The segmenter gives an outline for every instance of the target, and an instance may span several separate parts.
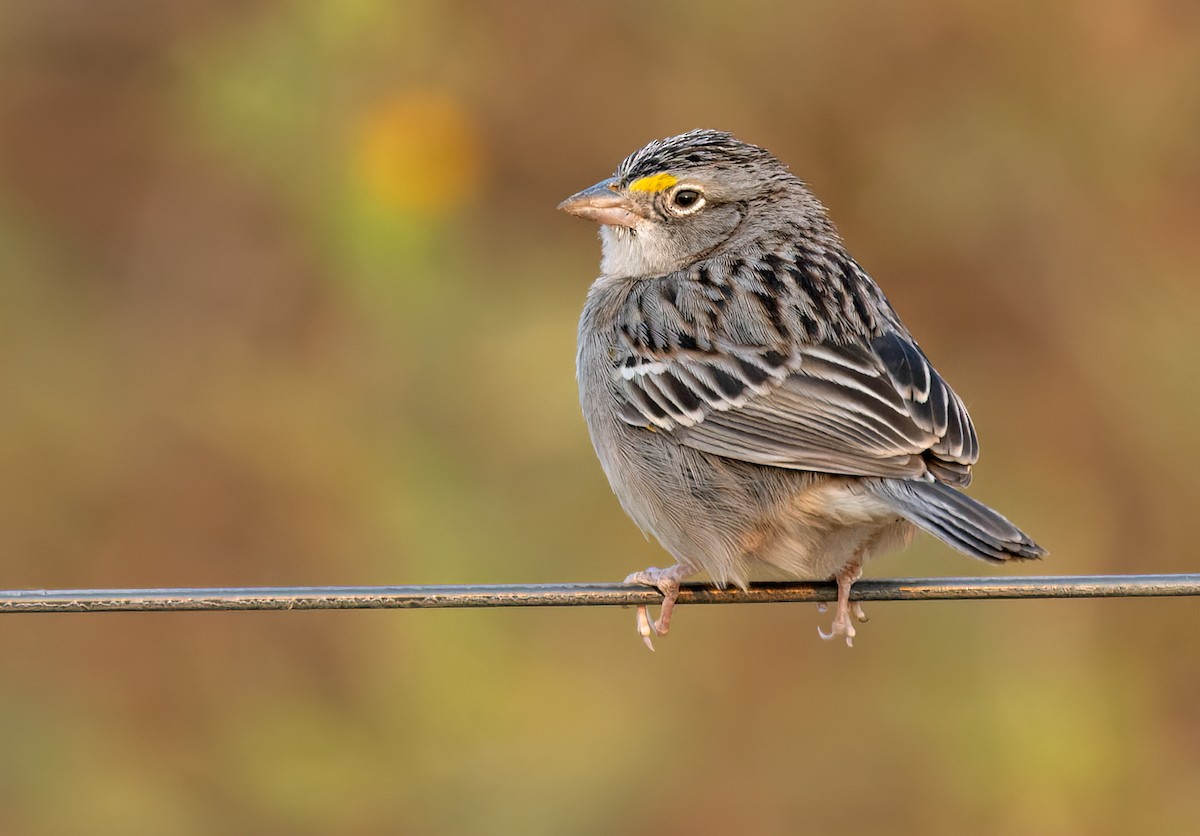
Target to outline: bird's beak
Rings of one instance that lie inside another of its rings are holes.
[[[559,204],[557,208],[570,214],[606,225],[632,227],[644,217],[630,198],[618,189],[616,178],[610,178],[571,196]]]

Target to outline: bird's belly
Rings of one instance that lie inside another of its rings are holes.
[[[626,512],[646,532],[653,535],[678,561],[708,574],[715,582],[743,585],[754,579],[777,578],[820,580],[830,578],[852,560],[903,547],[912,536],[913,527],[882,503],[857,488],[857,479],[768,467],[727,459],[681,446],[664,435],[630,427],[610,427],[623,437],[600,457],[613,488]]]
[[[764,573],[790,578],[818,580],[830,578],[854,559],[864,562],[876,554],[901,548],[908,543],[914,532],[913,526],[897,515],[895,511],[860,489],[856,478],[809,474],[810,480],[762,521],[759,529],[764,532],[761,544],[744,555],[746,570],[752,574]]]

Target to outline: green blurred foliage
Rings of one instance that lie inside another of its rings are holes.
[[[985,445],[974,493],[1012,516],[1049,548],[1048,573],[1194,570],[1200,316],[1200,9],[1193,2],[805,3],[273,2],[49,3],[17,0],[0,8],[0,587],[564,581],[614,579],[664,558],[623,516],[596,466],[574,401],[574,323],[599,253],[592,230],[552,211],[558,199],[599,179],[645,140],[699,126],[722,127],[773,149],[808,180],[941,369],[971,406]],[[825,833],[1022,834],[1189,833],[1200,827],[1200,670],[1192,601],[877,605],[853,653],[815,639],[816,613],[801,607],[685,608],[653,657],[637,643],[630,612],[604,610],[9,617],[0,628],[0,833]],[[873,574],[990,573],[926,539]]]

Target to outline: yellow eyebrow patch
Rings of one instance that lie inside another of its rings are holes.
[[[657,192],[670,187],[674,185],[678,182],[678,178],[671,174],[665,172],[643,177],[632,182],[628,187],[629,191],[638,192]]]

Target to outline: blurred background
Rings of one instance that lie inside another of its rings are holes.
[[[970,406],[984,444],[972,494],[1009,514],[1051,551],[1047,574],[1194,571],[1200,314],[1200,7],[1191,2],[708,3],[378,0],[268,2],[7,0],[0,20],[0,588],[611,581],[665,558],[623,515],[594,459],[577,406],[573,370],[576,319],[600,255],[594,227],[554,212],[557,200],[602,178],[644,141],[696,127],[719,127],[772,149],[808,181],[938,366]],[[1200,825],[1200,603],[1163,600],[876,604],[853,652],[816,639],[828,618],[805,606],[683,608],[655,655],[641,648],[629,609],[14,616],[0,618],[0,833],[767,833],[1078,834],[1195,832]],[[907,552],[872,564],[872,576],[995,574],[925,537]]]

